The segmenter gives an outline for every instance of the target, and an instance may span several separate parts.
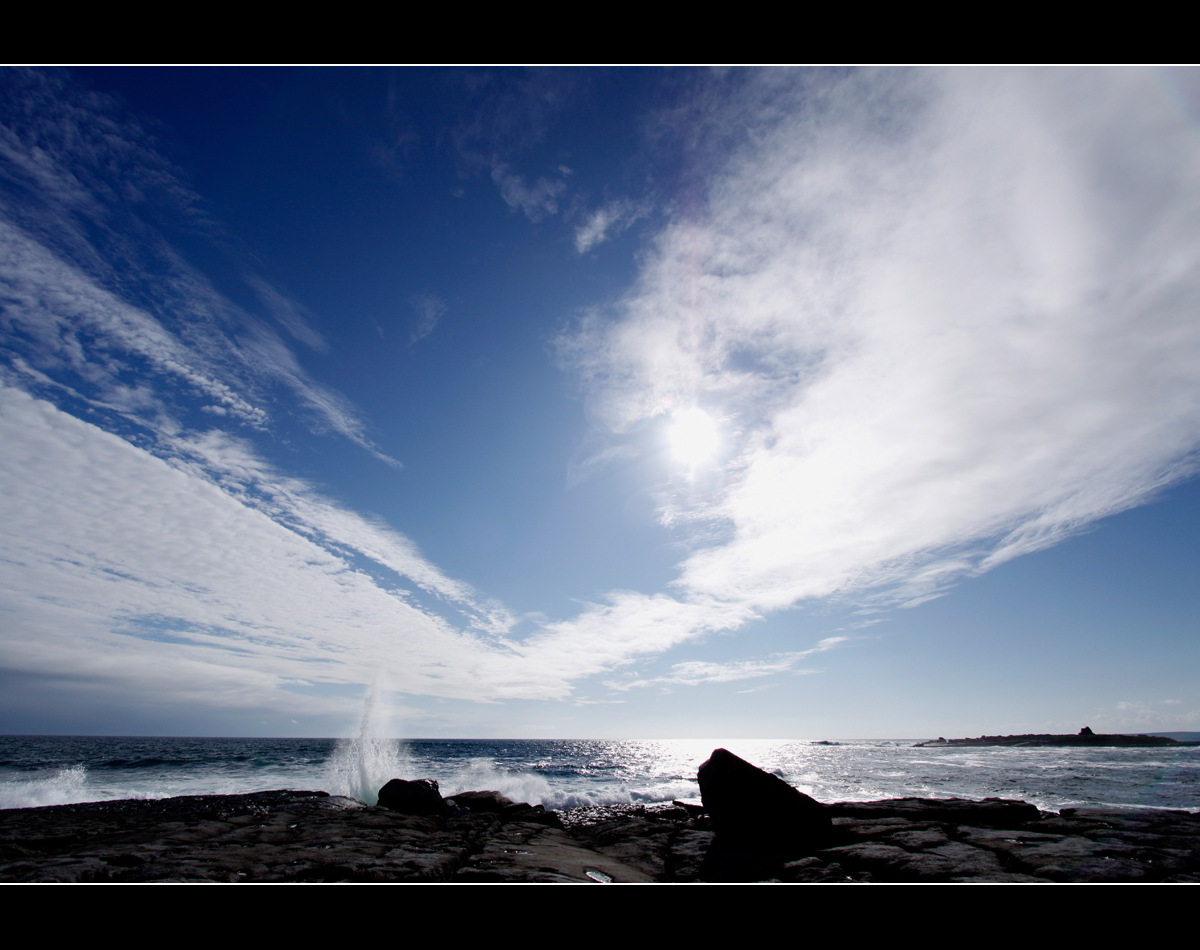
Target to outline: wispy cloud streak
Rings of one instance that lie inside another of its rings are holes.
[[[609,239],[626,230],[638,220],[649,214],[648,203],[635,202],[628,199],[618,199],[611,201],[589,214],[583,224],[576,228],[575,243],[577,253],[584,254]]]
[[[560,166],[560,178],[539,177],[531,184],[527,184],[522,176],[510,170],[509,165],[501,163],[492,169],[492,178],[500,189],[503,200],[514,211],[521,210],[530,221],[536,223],[558,213],[560,198],[567,189],[566,177],[570,175],[570,170]]]
[[[672,665],[670,675],[658,677],[606,681],[605,685],[618,691],[655,686],[669,687],[676,685],[692,686],[743,681],[784,673],[798,675],[816,671],[796,668],[799,662],[812,655],[833,649],[850,638],[842,637],[832,637],[821,640],[816,647],[803,651],[776,654],[769,657],[720,663],[704,661],[686,661]]]
[[[414,344],[432,333],[447,309],[445,301],[435,294],[428,293],[417,296],[412,302],[416,317],[410,337],[409,346]]]
[[[306,406],[313,428],[346,437],[386,462],[394,464],[368,437],[365,424],[346,398],[312,379],[270,324],[229,301],[174,248],[171,235],[201,236],[215,245],[231,245],[181,175],[155,150],[153,141],[112,99],[80,90],[52,71],[6,70],[0,80],[6,124],[0,124],[0,178],[5,185],[0,213],[0,280],[5,288],[4,328],[8,352],[64,384],[63,372],[71,374],[76,390],[109,405],[130,402],[129,375],[158,380],[156,408],[178,414],[181,402],[204,396],[215,415],[227,414],[260,429],[270,425],[272,390],[281,387]],[[274,321],[305,346],[320,351],[326,344],[297,306],[245,267],[247,284]],[[184,387],[186,399],[172,399],[172,387]],[[144,404],[152,389],[143,384],[139,398]],[[147,406],[141,414],[143,425],[153,413]]]

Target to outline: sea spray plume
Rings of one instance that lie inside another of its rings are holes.
[[[377,684],[370,686],[365,696],[358,738],[339,740],[327,767],[329,789],[331,793],[355,797],[370,805],[377,805],[379,789],[391,779],[411,777],[411,761],[406,747],[400,740],[378,736],[385,721],[379,710],[379,689]]]

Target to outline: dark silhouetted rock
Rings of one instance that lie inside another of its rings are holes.
[[[481,790],[477,791],[468,791],[455,794],[453,800],[457,806],[469,808],[472,812],[495,813],[500,813],[516,803],[499,792],[494,790]]]
[[[754,766],[725,749],[717,749],[699,769],[698,780],[704,806],[710,817],[721,848],[780,856],[797,856],[812,852],[824,846],[831,831],[831,819],[822,805],[777,777]]]
[[[445,809],[437,781],[426,779],[410,781],[398,779],[393,779],[380,789],[378,804],[391,810],[410,815],[441,815]]]
[[[506,822],[522,822],[546,825],[552,827],[563,827],[558,813],[547,809],[542,804],[532,805],[522,802],[505,807],[500,813],[501,819]]]
[[[561,827],[561,823],[557,813],[546,809],[541,805],[531,805],[525,802],[514,802],[496,790],[463,791],[455,795],[451,800],[455,806],[476,814],[486,814],[499,815],[504,822],[516,821]]]

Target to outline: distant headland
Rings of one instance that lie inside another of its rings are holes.
[[[1151,747],[1179,746],[1185,743],[1167,737],[1150,735],[1097,734],[1085,725],[1078,734],[1032,734],[997,736],[983,736],[976,738],[950,739],[941,738],[915,743],[916,747],[953,746],[962,747],[999,746],[1060,746],[1083,747]]]

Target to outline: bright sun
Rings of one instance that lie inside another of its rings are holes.
[[[678,414],[669,430],[669,437],[672,449],[677,458],[690,466],[695,466],[707,460],[716,450],[718,443],[718,433],[716,423],[703,409],[692,408]]]

